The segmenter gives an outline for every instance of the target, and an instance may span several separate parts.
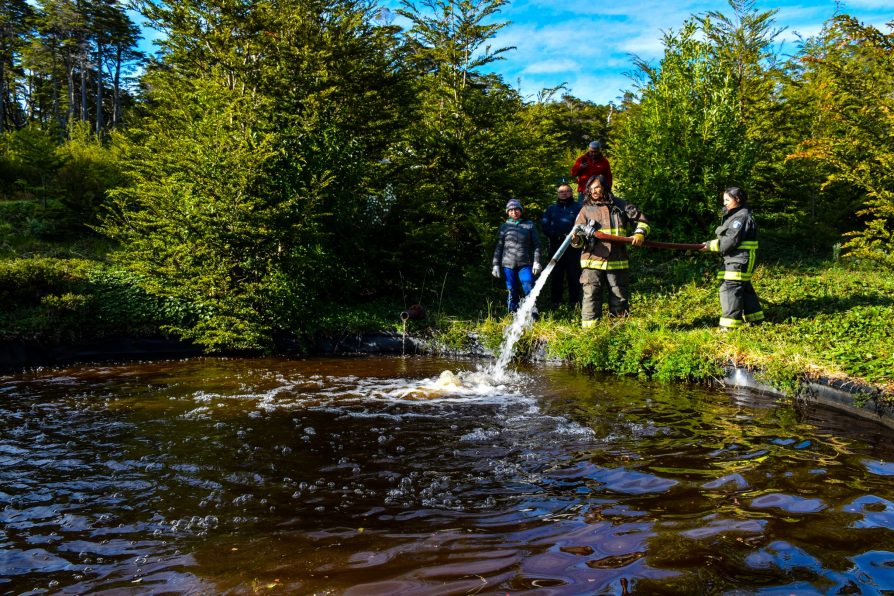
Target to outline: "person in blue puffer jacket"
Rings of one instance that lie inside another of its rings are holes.
[[[571,186],[567,184],[562,184],[557,187],[557,200],[547,208],[541,220],[541,228],[543,232],[549,239],[549,254],[555,254],[564,240],[573,228],[581,206],[574,198]],[[572,308],[580,304],[581,298],[580,269],[580,248],[568,247],[562,257],[557,261],[550,280],[551,288],[551,306],[554,310],[562,303],[563,287],[567,281],[568,291],[568,303]]]
[[[533,278],[541,272],[539,235],[532,220],[523,219],[523,206],[518,200],[512,199],[506,205],[507,221],[500,226],[492,261],[492,275],[498,279],[503,272],[508,293],[508,309],[510,313],[516,313],[522,295],[527,296],[533,288],[534,282]]]

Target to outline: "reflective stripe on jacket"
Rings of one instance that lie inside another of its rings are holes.
[[[707,247],[711,251],[720,253],[724,262],[724,270],[717,273],[718,279],[733,281],[750,281],[755,267],[758,245],[758,230],[750,209],[744,205],[724,213],[721,224],[715,231],[717,238],[707,243]]]
[[[578,215],[575,223],[586,226],[592,224],[595,228],[604,233],[619,236],[628,236],[628,228],[635,228],[636,233],[649,234],[650,228],[645,217],[636,206],[610,195],[609,201],[596,203],[589,201],[585,203]],[[606,242],[591,238],[586,242],[581,255],[581,268],[586,269],[613,270],[630,268],[626,244]]]

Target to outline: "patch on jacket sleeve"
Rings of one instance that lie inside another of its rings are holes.
[[[743,224],[739,221],[734,221],[733,223],[732,221],[731,228],[733,229],[737,229],[741,227],[742,225]]]

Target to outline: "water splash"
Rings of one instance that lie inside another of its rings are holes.
[[[540,275],[534,287],[521,303],[510,325],[504,332],[504,337],[499,349],[499,355],[490,372],[494,381],[498,383],[504,383],[510,380],[506,368],[514,355],[514,346],[520,338],[524,331],[533,325],[533,314],[537,298],[545,285],[548,278],[556,263],[555,256]]]

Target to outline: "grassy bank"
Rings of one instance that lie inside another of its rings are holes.
[[[718,331],[717,258],[711,255],[639,251],[633,256],[632,316],[624,319],[604,319],[592,329],[580,329],[579,310],[542,311],[542,318],[517,346],[517,356],[524,359],[543,346],[550,357],[562,359],[582,368],[667,381],[704,381],[722,377],[724,366],[730,363],[755,368],[763,379],[784,390],[794,392],[805,379],[849,379],[872,385],[894,396],[894,278],[874,266],[846,260],[790,257],[770,243],[769,257],[757,269],[753,280],[768,319],[764,324],[726,333]],[[138,288],[137,280],[102,260],[103,247],[98,246],[93,256],[57,249],[52,257],[6,254],[0,265],[0,341],[48,345],[122,336],[137,338],[164,334],[165,327],[202,316],[187,305],[150,296]],[[344,337],[366,331],[403,330],[398,314],[413,302],[422,302],[429,312],[425,320],[408,322],[409,332],[431,337],[440,345],[459,350],[468,349],[471,335],[491,349],[498,348],[507,323],[501,285],[483,276],[431,285],[427,293],[399,301],[380,300],[360,306],[329,305],[305,331],[297,346],[309,346],[313,336]]]
[[[668,381],[703,381],[723,376],[723,367],[729,363],[756,368],[760,377],[781,389],[794,393],[803,381],[821,378],[848,379],[872,385],[894,396],[894,279],[883,271],[860,263],[830,260],[778,258],[758,267],[753,281],[768,319],[764,324],[730,332],[720,332],[716,326],[720,311],[715,274],[717,260],[703,255],[640,255],[634,258],[632,316],[624,319],[603,319],[595,328],[581,330],[578,311],[547,312],[518,345],[521,358],[544,344],[548,355],[589,369]],[[507,318],[488,317],[481,321],[452,321],[441,327],[440,338],[446,344],[460,349],[469,334],[474,334],[490,348],[498,348]]]

